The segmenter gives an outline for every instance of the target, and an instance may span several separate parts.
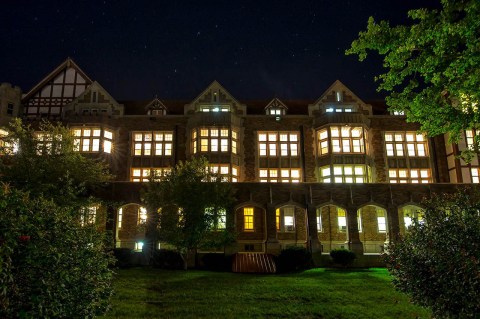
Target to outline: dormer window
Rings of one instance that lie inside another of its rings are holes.
[[[269,102],[265,108],[266,114],[267,115],[272,115],[277,117],[277,120],[279,120],[281,115],[285,115],[287,110],[287,106],[277,98],[274,98],[273,100]]]
[[[148,104],[145,108],[145,111],[146,109],[148,115],[157,116],[162,116],[167,114],[167,109],[163,103],[157,98],[156,98]]]
[[[326,114],[327,113],[343,113],[341,112],[349,113],[354,112],[354,108],[350,106],[338,106],[336,107],[330,106],[325,109]]]
[[[278,108],[272,108],[269,110],[269,114],[272,115],[283,115],[283,110]]]
[[[337,91],[335,95],[336,96],[336,100],[337,102],[341,102],[343,100],[343,96],[342,92],[338,91]]]
[[[217,106],[219,105],[215,106],[202,106],[201,108],[201,112],[207,112],[205,113],[212,112],[230,112],[230,106],[226,105]]]

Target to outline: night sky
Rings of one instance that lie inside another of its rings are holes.
[[[369,58],[367,62],[360,63],[356,56],[345,56],[344,52],[360,31],[365,29],[368,17],[390,20],[393,25],[407,22],[406,13],[409,9],[437,5],[435,0],[387,0],[247,1],[221,0],[175,1],[111,1],[76,0],[48,1],[2,0],[0,10],[0,44],[0,81],[18,85],[26,92],[69,56],[93,79],[98,81],[116,100],[132,99],[148,100],[157,95],[161,99],[193,99],[215,79],[240,100],[278,98],[285,99],[316,99],[338,78],[363,100],[381,99],[384,93],[376,93],[373,76],[382,70],[380,57]]]

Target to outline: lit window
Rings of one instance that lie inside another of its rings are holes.
[[[319,169],[319,181],[325,183],[335,182],[336,183],[363,183],[370,182],[370,177],[371,175],[369,166],[361,165],[333,165],[333,167],[328,166],[324,166]]]
[[[477,136],[480,136],[480,130],[476,130],[472,129],[474,130],[466,130],[465,133],[465,139],[467,147],[471,149],[472,150],[474,149],[475,137],[480,138]]]
[[[72,130],[74,138],[74,150],[82,152],[100,152],[101,128],[90,127],[90,128],[83,127],[81,128],[73,128]],[[113,133],[112,136],[113,138]]]
[[[479,172],[479,168],[477,167],[473,167],[472,169],[471,167],[472,183],[480,183],[479,176],[480,175]]]
[[[173,132],[163,132],[155,131],[153,132],[133,132],[133,148],[132,152],[134,156],[172,156]]]
[[[427,142],[424,136],[420,134],[413,132],[385,132],[385,143],[386,153],[389,158],[394,156],[401,157],[407,156],[412,157],[424,157],[428,156],[427,151]]]
[[[295,207],[293,206],[287,206],[280,208],[276,209],[276,225],[277,231],[282,232],[291,232],[295,231]]]
[[[340,208],[337,208],[337,215],[339,231],[342,232],[346,232],[347,228],[346,211]]]
[[[378,232],[382,232],[380,233],[386,232],[386,220],[385,211],[381,209],[378,209],[376,210],[377,216]]]
[[[390,183],[429,183],[431,179],[430,174],[430,169],[394,169],[388,169],[388,174]]]
[[[244,210],[244,231],[253,231],[254,229],[254,209],[250,207],[245,207]]]
[[[134,250],[138,252],[143,250],[143,247],[144,243],[142,242],[135,242],[135,246]]]
[[[318,232],[323,232],[322,219],[322,214],[321,209],[317,209],[316,212],[317,231]]]
[[[286,132],[268,132],[264,133],[259,133],[258,138],[259,152],[260,156],[290,156],[294,157],[298,156],[298,133]]]
[[[229,181],[234,182],[238,182],[238,177],[239,167],[234,165],[226,164],[214,164],[210,163],[209,165],[209,169],[211,173],[218,174],[220,175],[222,181],[228,182]],[[230,167],[231,165],[231,169],[230,171]]]
[[[338,126],[333,126],[329,128],[317,131],[317,152],[318,156],[324,155],[329,152],[329,140],[331,144],[332,153],[365,153],[364,131],[362,127]],[[329,138],[329,130],[330,132],[330,141]]]
[[[147,219],[147,212],[146,208],[142,207],[139,207],[138,212],[138,225],[141,225],[146,223]]]
[[[147,182],[149,181],[151,176],[153,176],[153,179],[156,181],[160,180],[164,177],[169,173],[171,172],[171,168],[132,168],[131,171],[131,175],[130,180],[133,182]]]
[[[109,153],[109,155],[112,151],[112,149],[113,141],[112,143],[113,137],[113,132],[112,132],[108,130],[104,130],[103,150],[105,153]]]
[[[197,139],[197,132],[195,128],[192,132],[192,150],[195,155],[198,149],[197,144],[199,141],[200,145],[200,152],[220,152],[224,153],[230,151],[235,154],[237,153],[237,131],[232,130],[223,128],[222,129],[216,128],[204,128],[200,129],[200,139]]]
[[[123,214],[123,208],[120,208],[118,211],[117,227],[118,229],[122,228]]]
[[[96,215],[97,211],[97,207],[93,206],[89,206],[91,207],[85,207],[81,209],[81,211],[80,222],[82,226],[89,225],[91,225],[95,223]]]
[[[278,169],[260,169],[259,172],[260,182],[289,182],[296,183],[300,182],[300,169]]]

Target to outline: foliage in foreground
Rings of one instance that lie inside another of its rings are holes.
[[[38,197],[32,200],[27,193],[11,189],[4,183],[0,193],[0,318],[90,318],[103,313],[107,309],[112,292],[111,283],[112,272],[109,268],[111,259],[106,252],[104,233],[97,231],[95,224],[81,226],[78,210],[67,207],[59,207],[53,201]]]
[[[408,121],[421,123],[421,129],[431,136],[450,133],[451,141],[457,142],[465,129],[479,128],[480,117],[480,57],[478,53],[480,42],[480,0],[441,0],[441,10],[420,9],[408,11],[408,15],[412,20],[407,25],[390,26],[388,21],[375,22],[372,16],[368,21],[367,30],[359,33],[359,38],[353,42],[346,54],[357,54],[361,62],[366,58],[369,51],[374,51],[383,57],[383,64],[387,72],[375,78],[380,81],[378,89],[390,92],[386,102],[393,110],[404,111]],[[480,139],[477,135],[474,150],[478,152]]]
[[[277,258],[275,259],[278,272],[288,272],[307,269],[312,266],[312,257],[310,252],[306,248],[297,246],[293,246],[282,250]]]
[[[403,240],[390,246],[385,258],[389,270],[394,277],[394,284],[396,288],[410,295],[414,303],[431,308],[436,318],[477,318],[480,314],[480,202],[478,194],[470,196],[466,194],[457,193],[453,195],[437,195],[425,203],[425,209],[422,221],[414,220]]]
[[[228,218],[226,214],[230,212],[233,201],[233,190],[231,184],[223,182],[219,175],[211,173],[208,169],[208,163],[205,158],[194,158],[189,161],[181,162],[160,181],[151,180],[148,184],[147,190],[143,193],[144,200],[149,208],[149,212],[159,212],[156,218],[149,217],[149,228],[154,228],[159,240],[174,246],[184,259],[184,266],[186,270],[189,253],[199,248],[219,248],[233,240],[232,232],[228,230],[229,226],[226,222],[231,222],[232,218]]]
[[[332,257],[334,263],[343,267],[346,267],[352,264],[356,258],[356,254],[353,252],[349,250],[345,249],[334,249],[330,252],[330,256]]]

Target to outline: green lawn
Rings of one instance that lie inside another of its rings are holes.
[[[136,268],[118,271],[114,281],[115,293],[112,302],[112,310],[104,318],[326,318],[430,318],[430,313],[424,309],[411,305],[406,296],[396,292],[390,282],[388,272],[384,269],[374,269],[350,271],[340,271],[328,269],[314,269],[300,273],[280,275],[262,275],[223,273],[191,270],[187,271],[171,271],[146,268]]]

